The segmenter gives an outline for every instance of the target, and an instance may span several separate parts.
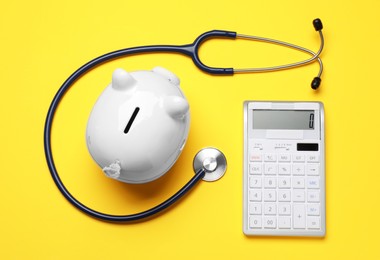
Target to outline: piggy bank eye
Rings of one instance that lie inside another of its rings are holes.
[[[139,107],[136,107],[130,119],[127,124],[125,130],[124,128],[124,132],[126,135],[129,131],[138,113],[140,109]]]

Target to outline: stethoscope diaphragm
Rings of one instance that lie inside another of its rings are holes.
[[[194,172],[198,172],[199,170],[204,169],[205,171],[205,175],[203,178],[204,181],[215,181],[223,177],[226,171],[227,167],[227,162],[226,158],[222,152],[215,148],[210,147],[200,150],[195,156],[193,162],[193,166]]]

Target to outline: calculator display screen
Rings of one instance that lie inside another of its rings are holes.
[[[253,109],[253,129],[273,129],[296,130],[309,130],[314,129],[314,122],[315,110],[259,110]]]

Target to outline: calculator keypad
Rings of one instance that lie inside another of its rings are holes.
[[[321,230],[321,202],[320,197],[321,187],[319,153],[280,153],[282,154],[253,152],[249,156],[248,160],[249,164],[248,187],[248,210],[249,228],[255,230]]]

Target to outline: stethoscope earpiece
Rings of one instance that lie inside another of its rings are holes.
[[[319,88],[321,82],[321,78],[319,77],[315,77],[312,82],[311,84],[311,88],[315,90]]]
[[[315,90],[318,88],[321,82],[321,77],[323,70],[323,64],[320,55],[323,49],[324,45],[324,39],[322,31],[323,27],[322,21],[318,18],[313,20],[313,25],[315,29],[319,34],[321,42],[319,50],[316,52],[300,46],[286,42],[273,39],[256,36],[246,35],[240,34],[236,34],[236,38],[241,39],[250,40],[269,43],[278,45],[286,47],[306,53],[312,56],[307,59],[300,61],[292,63],[282,65],[267,67],[250,68],[234,69],[233,70],[234,73],[252,73],[269,72],[290,69],[306,65],[316,61],[318,62],[320,67],[318,75],[313,79],[311,87]]]
[[[313,20],[313,25],[316,31],[319,31],[323,29],[323,25],[320,19],[318,18],[317,18]]]

